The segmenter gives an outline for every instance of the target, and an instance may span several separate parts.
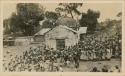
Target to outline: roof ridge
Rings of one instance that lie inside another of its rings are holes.
[[[63,27],[76,33],[79,33],[77,31],[67,26],[63,25],[58,25]]]

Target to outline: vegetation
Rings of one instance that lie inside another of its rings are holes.
[[[58,6],[55,10],[61,14],[61,12],[64,12],[66,17],[67,16],[70,15],[74,20],[74,15],[72,14],[80,15],[81,14],[79,10],[77,8],[82,6],[84,4],[80,3],[59,3],[59,8]]]
[[[11,17],[9,19],[9,23],[6,22],[8,21],[4,21],[5,25],[3,26],[8,26],[5,24],[8,24],[10,28],[8,31],[13,34],[15,34],[19,32],[21,32],[25,35],[29,36],[34,34],[35,32],[35,27],[39,26],[39,21],[44,19],[44,15],[43,17],[44,12],[44,8],[38,4],[30,3],[18,3],[16,9],[17,7],[17,14],[15,13],[13,13]],[[5,29],[6,31],[6,28]]]
[[[92,9],[88,9],[87,13],[82,13],[82,17],[79,21],[80,25],[83,27],[88,27],[88,32],[93,33],[95,30],[97,23],[98,25],[98,20],[97,20],[100,16],[100,12],[91,10]]]
[[[97,31],[97,28],[101,28],[102,29],[98,29],[99,31],[103,31],[107,29],[105,28],[108,28],[119,25],[116,29],[120,31],[121,27],[121,25],[117,23],[121,23],[121,20],[122,14],[120,11],[116,16],[121,19],[119,20],[112,20],[108,19],[105,21],[100,23],[99,24],[98,19],[100,16],[100,12],[98,11],[94,11],[90,9],[88,9],[87,13],[81,12],[79,11],[79,7],[82,7],[83,5],[83,3],[59,3],[57,9],[56,7],[55,12],[49,11],[45,11],[45,8],[41,5],[37,3],[19,3],[16,8],[17,12],[13,13],[12,14],[10,18],[6,19],[3,21],[4,29],[4,34],[20,34],[20,33],[24,35],[25,36],[31,36],[33,35],[42,28],[54,28],[59,23],[71,24],[73,28],[84,27],[88,27],[87,30],[89,32],[86,32],[92,34],[96,31]],[[76,16],[80,16],[81,14],[81,18],[78,20],[75,19]],[[65,21],[65,19],[59,20],[60,19],[64,17],[64,16],[67,17],[66,19],[70,21]],[[40,21],[43,21],[42,25],[39,24]],[[78,24],[75,24],[75,20],[76,22]],[[62,14],[62,12],[64,13],[66,14]],[[68,19],[68,17],[69,17],[71,18]],[[68,22],[70,23],[67,23]]]

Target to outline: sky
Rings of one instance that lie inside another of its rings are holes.
[[[98,20],[99,22],[103,21],[107,19],[119,19],[115,16],[120,12],[122,12],[122,4],[120,3],[83,3],[83,6],[79,8],[78,7],[79,11],[83,12],[87,12],[88,9],[91,9],[95,11],[99,11],[100,13],[100,18]],[[16,12],[16,3],[4,3],[3,6],[3,19],[9,18],[11,16],[12,12]],[[57,3],[45,3],[41,4],[41,5],[46,8],[46,11],[54,11],[55,9],[58,5]]]

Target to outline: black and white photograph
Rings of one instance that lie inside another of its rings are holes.
[[[110,2],[105,3],[101,3],[96,2],[92,3],[82,1],[77,3],[73,2],[51,2],[43,2],[45,3],[36,2],[32,3],[32,2],[27,3],[23,2],[13,2],[9,3],[9,2],[2,3],[2,8],[3,28],[2,33],[3,31],[3,45],[2,58],[3,56],[2,63],[2,71],[5,72],[99,72],[118,73],[122,72],[122,35],[122,29],[123,13],[122,9],[123,3],[119,2],[112,3]]]

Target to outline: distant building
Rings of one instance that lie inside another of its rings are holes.
[[[36,33],[34,37],[36,38],[34,38],[36,42],[37,41],[41,41],[44,42],[47,48],[59,49],[63,48],[67,46],[68,47],[69,46],[73,46],[77,44],[79,39],[79,37],[77,31],[74,30],[64,25],[61,25],[57,26],[54,28],[50,30],[49,28],[47,31],[47,28],[45,32],[45,29],[41,29],[38,33]]]
[[[87,32],[87,27],[80,27],[78,31],[79,37],[80,40],[84,40],[84,38]]]
[[[16,37],[14,41],[15,41],[15,45],[18,46],[26,46],[30,44],[32,41],[33,43],[33,37],[31,36],[27,37],[27,36],[23,37]]]
[[[59,49],[63,48],[67,46],[68,48],[68,46],[72,46],[76,45],[81,37],[80,36],[85,34],[87,30],[87,27],[80,27],[79,23],[75,20],[69,17],[60,17],[60,19],[59,17],[55,23],[57,25],[52,28],[50,28],[51,25],[49,23],[47,24],[46,20],[41,21],[40,24],[42,27],[39,32],[37,32],[34,36],[34,41],[38,43],[40,43],[46,45],[47,48],[49,48]]]
[[[52,29],[49,28],[44,28],[42,29],[34,35],[34,41],[36,42],[40,42],[40,43],[45,41],[45,33],[49,31],[50,30]]]

